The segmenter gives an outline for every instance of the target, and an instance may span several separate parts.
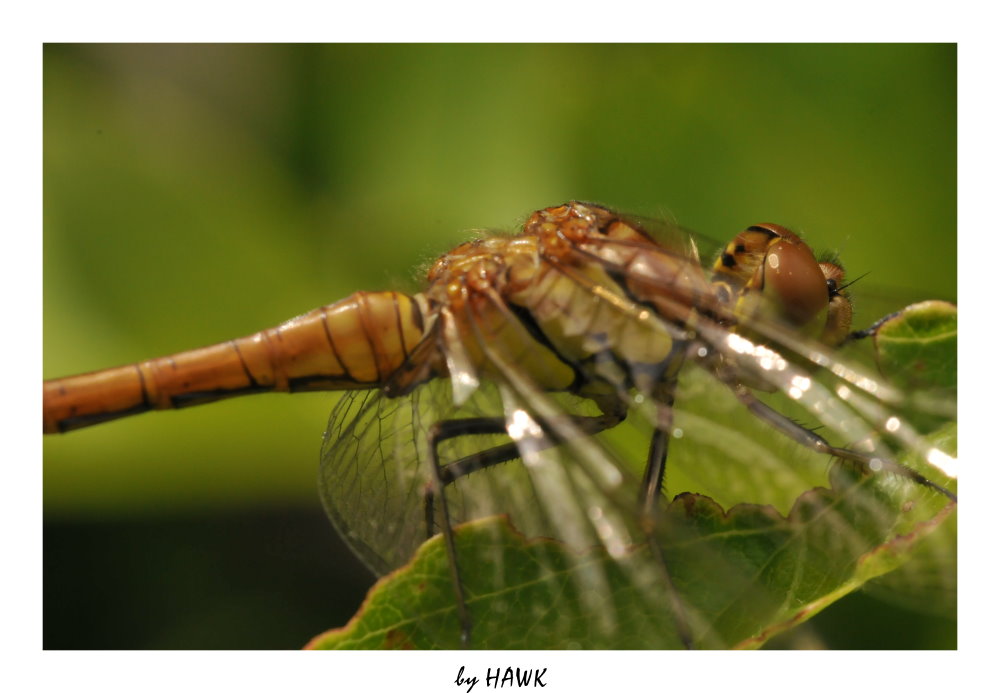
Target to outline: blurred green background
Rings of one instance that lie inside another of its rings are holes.
[[[722,241],[753,222],[774,221],[800,231],[815,248],[838,251],[852,278],[870,272],[858,287],[869,317],[916,299],[956,295],[956,46],[898,45],[406,45],[267,46],[49,45],[44,49],[44,375],[51,378],[140,360],[247,334],[361,289],[420,288],[418,268],[481,228],[513,229],[532,210],[575,198],[639,213],[670,218]],[[46,648],[297,648],[322,629],[341,625],[355,611],[371,579],[342,548],[320,509],[315,482],[320,440],[335,394],[254,397],[125,420],[44,440]],[[779,645],[854,648],[954,647],[954,621],[882,606],[864,596],[852,596]]]

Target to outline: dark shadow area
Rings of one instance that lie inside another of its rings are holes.
[[[44,649],[298,649],[319,632],[345,624],[356,611],[374,578],[347,551],[322,512],[295,509],[209,515],[198,517],[81,523],[46,522],[44,529]]]
[[[957,649],[957,622],[949,618],[918,612],[891,604],[871,596],[861,590],[848,595],[820,613],[801,627],[776,637],[766,645],[766,649],[892,650]]]

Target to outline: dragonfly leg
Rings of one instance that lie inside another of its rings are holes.
[[[650,520],[654,519],[659,499],[662,493],[666,467],[669,440],[673,427],[673,413],[674,395],[677,383],[676,376],[664,381],[659,385],[654,400],[656,404],[656,413],[655,430],[651,439],[641,486],[639,499],[644,516]]]
[[[435,466],[442,489],[471,473],[519,458],[521,454],[514,442],[493,447],[467,456],[444,465],[440,465],[436,449],[437,444],[451,438],[467,435],[506,434],[506,421],[502,418],[485,418],[458,419],[440,422],[431,432]],[[601,416],[576,416],[570,417],[581,435],[594,435],[614,427],[624,419],[624,412],[615,411]],[[434,502],[435,490],[432,484],[428,484],[424,491],[425,521],[427,525],[428,538],[434,535]],[[546,440],[549,446],[558,445],[559,441],[550,436]]]
[[[831,445],[825,438],[795,422],[762,402],[743,385],[728,383],[737,398],[757,417],[790,439],[821,454],[827,454],[839,459],[862,464],[869,468],[878,468],[901,475],[920,485],[931,489],[943,495],[952,501],[957,503],[957,496],[953,493],[908,467],[892,460],[883,459],[848,449]]]
[[[424,489],[425,519],[428,539],[434,535],[434,497],[439,494],[443,503],[443,489],[457,479],[477,469],[484,468],[517,458],[519,454],[513,443],[498,446],[479,452],[443,466],[439,462],[438,446],[446,440],[468,435],[506,434],[505,420],[501,417],[477,417],[439,421],[428,432],[431,460],[433,464],[432,480]]]
[[[884,323],[899,316],[903,311],[896,311],[880,318],[869,327],[851,332],[846,339],[847,342],[856,341],[870,337],[874,335]]]
[[[441,442],[458,436],[497,433],[505,431],[503,418],[479,417],[473,418],[441,421],[433,425],[428,432],[429,456],[431,467],[431,479],[425,494],[425,517],[428,527],[428,535],[432,532],[434,511],[433,498],[437,496],[442,516],[442,531],[449,560],[451,576],[457,602],[457,609],[461,632],[461,643],[464,648],[471,647],[471,637],[472,623],[461,578],[453,530],[451,525],[447,503],[444,492],[445,482],[442,476],[438,456],[438,446]]]
[[[673,425],[673,407],[676,377],[662,382],[656,398],[656,420],[647,455],[647,460],[640,491],[640,511],[642,515],[641,526],[646,536],[648,545],[662,571],[669,594],[674,621],[679,639],[686,649],[693,649],[693,637],[684,606],[674,585],[668,563],[660,545],[655,536],[656,518],[658,510],[658,502],[662,492],[665,475],[669,442]]]
[[[503,444],[462,458],[444,466],[440,464],[438,446],[447,439],[468,435],[506,434],[506,419],[499,417],[476,417],[441,421],[432,426],[428,433],[428,440],[432,469],[431,480],[424,492],[425,506],[425,520],[429,537],[433,535],[435,508],[435,497],[440,507],[442,522],[442,531],[451,568],[451,574],[457,601],[463,647],[470,647],[472,624],[461,579],[454,536],[444,491],[446,486],[473,472],[519,458],[520,453],[515,443]],[[572,416],[581,435],[593,435],[620,423],[624,417],[624,411],[617,411],[593,417],[581,416]],[[547,437],[552,446],[559,442]]]

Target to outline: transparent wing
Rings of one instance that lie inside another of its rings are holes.
[[[333,523],[363,561],[379,575],[405,564],[418,546],[439,529],[435,521],[429,528],[426,512],[431,479],[430,433],[435,424],[470,417],[503,417],[503,409],[494,387],[485,383],[461,406],[454,405],[452,386],[447,379],[428,382],[405,396],[392,398],[375,389],[345,394],[331,414],[321,453],[320,484],[322,498]],[[454,497],[452,515],[458,521],[504,512],[506,500],[497,488],[473,489],[469,494],[460,491],[470,484],[448,490]],[[501,436],[479,435],[458,437],[445,442],[439,452],[445,465],[506,442]]]
[[[321,454],[320,484],[322,497],[334,524],[357,553],[376,573],[383,574],[405,563],[422,542],[441,529],[437,512],[429,522],[427,512],[432,475],[431,432],[437,423],[475,419],[495,419],[502,431],[509,413],[496,383],[484,381],[461,406],[454,405],[452,385],[445,379],[424,384],[406,396],[391,398],[377,391],[360,391],[346,394],[332,411]],[[537,490],[515,450],[498,461],[479,462],[480,470],[461,475],[445,487],[453,523],[502,514],[512,517],[517,529],[530,536],[556,536]],[[438,443],[439,467],[443,469],[513,442],[507,434],[458,435]],[[592,402],[571,395],[547,396],[557,408],[584,417],[600,415]],[[554,448],[556,444],[540,434],[541,447]],[[580,505],[578,500],[566,506]]]

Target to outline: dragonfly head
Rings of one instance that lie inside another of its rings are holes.
[[[843,268],[835,262],[818,262],[809,246],[795,234],[782,226],[768,223],[751,226],[736,236],[727,246],[715,263],[714,278],[730,287],[736,295],[735,312],[740,322],[747,323],[754,319],[778,321],[829,346],[838,346],[849,334],[853,311],[848,298],[840,292],[844,274]]]

